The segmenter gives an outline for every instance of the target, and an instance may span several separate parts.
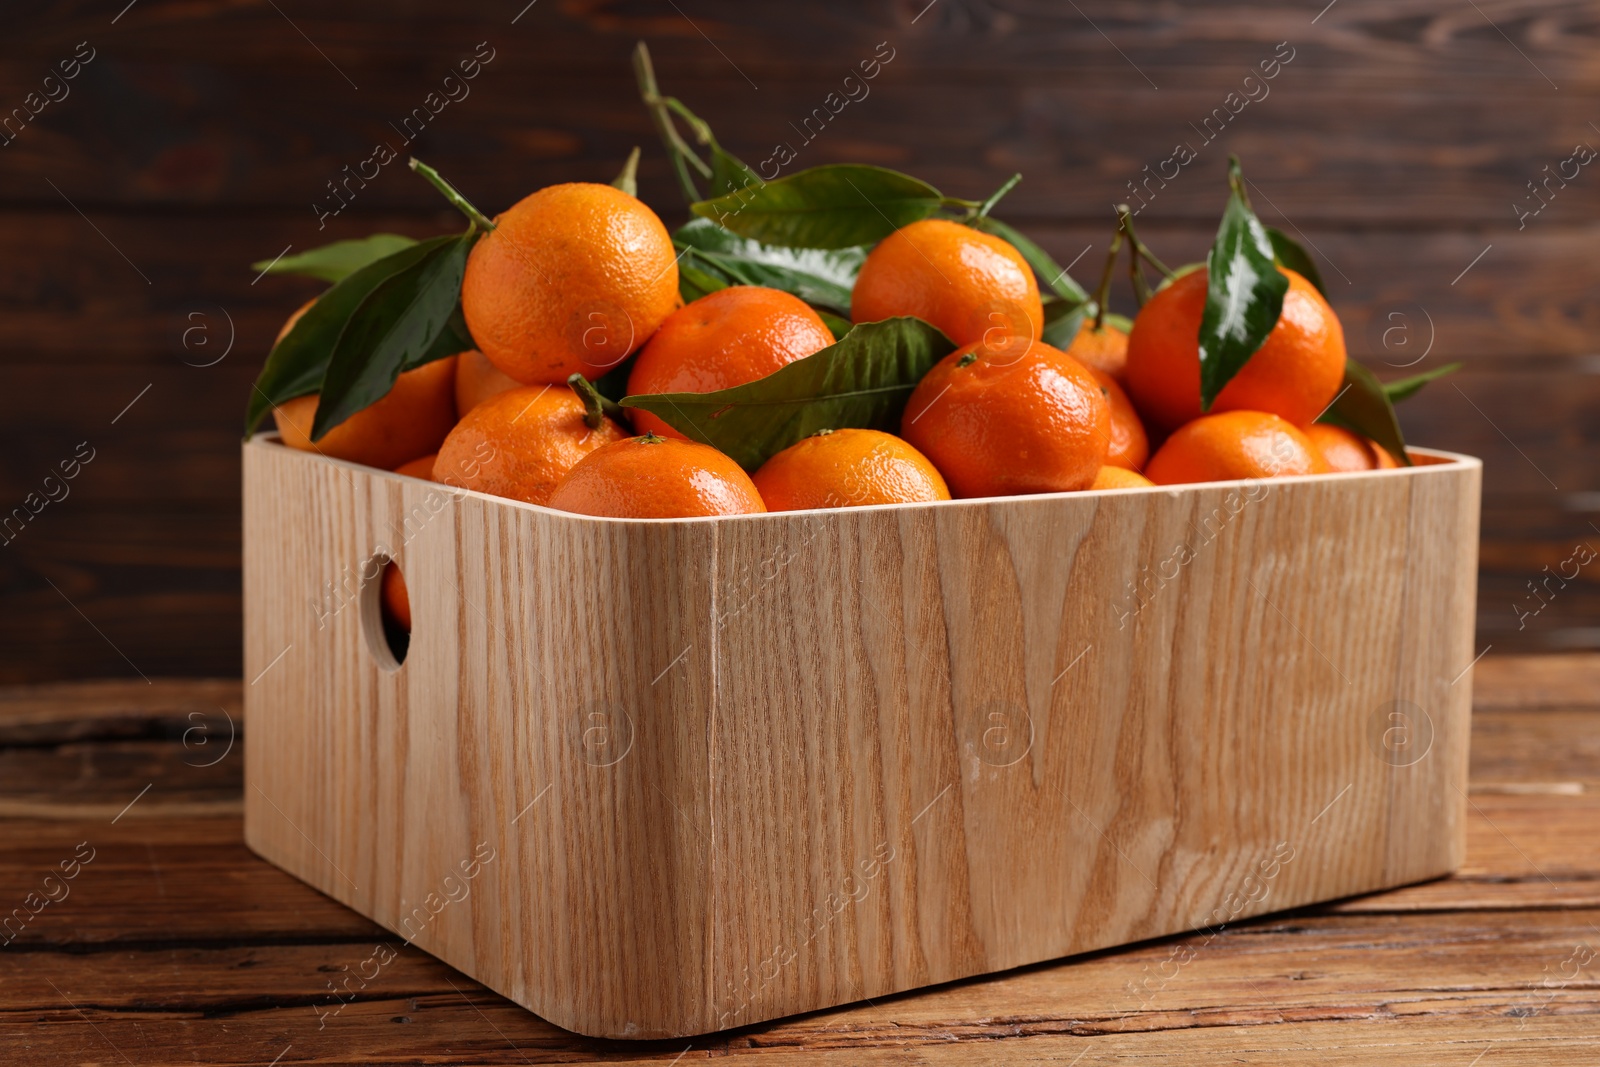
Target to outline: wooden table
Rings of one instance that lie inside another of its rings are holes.
[[[1455,878],[1259,919],[1217,932],[1177,937],[685,1042],[633,1044],[582,1039],[545,1023],[253,856],[240,840],[241,769],[240,686],[235,682],[86,683],[0,690],[0,915],[13,915],[0,944],[0,1060],[7,1064],[511,1064],[585,1061],[683,1063],[724,1056],[775,1064],[1019,1063],[1188,1065],[1196,1063],[1453,1065],[1600,1063],[1600,656],[1486,659],[1477,666],[1468,864]],[[381,947],[397,955],[358,999],[342,1003],[329,990]]]

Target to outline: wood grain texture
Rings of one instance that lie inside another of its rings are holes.
[[[640,1039],[702,1033],[1437,876],[1462,863],[1479,465],[1466,458],[1378,475],[666,523],[582,519],[308,456],[260,437],[246,445],[246,838],[256,851],[552,1021],[583,1033]],[[416,620],[406,663],[389,671],[375,654],[375,557],[400,560]],[[1397,752],[1384,739],[1409,728],[1421,739]],[[455,868],[492,855],[465,887]]]
[[[669,1064],[760,1057],[766,1063],[1192,1063],[1199,1058],[1267,1065],[1324,1063],[1393,1064],[1587,1064],[1600,1033],[1600,1000],[1590,964],[1565,981],[1563,964],[1600,924],[1600,865],[1592,790],[1560,791],[1564,781],[1600,781],[1600,758],[1588,744],[1600,724],[1595,667],[1582,657],[1503,658],[1490,655],[1474,671],[1473,756],[1465,865],[1451,878],[925,990],[681,1042],[611,1042],[574,1036],[515,1006],[254,856],[244,847],[238,817],[194,817],[186,803],[212,786],[191,776],[181,736],[189,711],[215,698],[235,708],[241,684],[169,683],[106,691],[103,706],[75,686],[0,692],[0,707],[27,709],[16,738],[0,714],[0,747],[8,757],[49,744],[32,733],[39,722],[83,720],[61,747],[127,740],[124,716],[152,724],[170,750],[153,788],[119,822],[76,816],[70,796],[27,819],[5,817],[0,835],[0,898],[19,903],[47,869],[87,839],[99,850],[66,899],[45,909],[0,955],[0,1030],[8,1052],[43,1067],[99,1062],[150,1064],[358,1064],[416,1062],[456,1065],[592,1062]],[[346,1004],[329,992],[383,944],[395,953],[380,975]],[[137,794],[150,780],[127,778],[125,764],[95,760],[85,766],[100,792]],[[36,788],[24,762],[0,780],[0,798]],[[1545,791],[1512,796],[1495,790],[1509,781]],[[240,750],[220,763],[240,785]],[[63,698],[51,715],[50,690]]]

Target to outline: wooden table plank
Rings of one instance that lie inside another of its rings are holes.
[[[183,732],[207,706],[215,742],[238,701],[238,683],[113,684],[0,691],[0,902],[21,901],[84,842],[94,851],[62,899],[43,908],[0,952],[0,1045],[13,1050],[7,1061],[48,1064],[349,1064],[685,1063],[753,1055],[773,1064],[1191,1063],[1204,1056],[1261,1064],[1430,1064],[1593,1064],[1600,1027],[1600,657],[1496,660],[1479,664],[1467,864],[1456,877],[1256,920],[682,1042],[638,1044],[579,1039],[518,1008],[255,857],[242,845],[238,815],[207,807],[239,804],[239,751],[184,744]],[[382,946],[384,966],[347,1004],[329,986],[361,968]]]

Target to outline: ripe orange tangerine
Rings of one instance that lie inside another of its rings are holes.
[[[1108,464],[1102,467],[1089,489],[1097,490],[1122,489],[1144,487],[1153,487],[1155,483],[1137,472],[1121,467]]]
[[[1097,330],[1093,328],[1092,321],[1085,321],[1066,352],[1093,370],[1099,370],[1119,380],[1124,373],[1128,349],[1128,334],[1116,327],[1107,323]]]
[[[425,454],[436,451],[455,421],[454,382],[454,356],[402,372],[386,396],[332,428],[319,442],[309,439],[319,399],[316,393],[286,401],[273,409],[273,418],[284,444],[290,447],[389,470]]]
[[[412,626],[411,608],[408,591],[402,574],[395,562],[391,561],[385,564],[381,577],[380,598],[382,611],[389,620],[405,632],[410,633]]]
[[[1316,448],[1301,430],[1275,414],[1250,411],[1230,411],[1201,417],[1177,429],[1148,462],[1144,473],[1155,485],[1169,485],[1325,473],[1328,468]]]
[[[849,428],[822,431],[775,454],[754,474],[752,479],[769,511],[787,511],[949,500],[951,496],[944,480],[932,463],[906,441],[887,433],[870,429]]]
[[[461,353],[456,358],[455,396],[458,417],[463,417],[479,404],[498,394],[520,386],[520,382],[502,373],[479,351],[472,349]]]
[[[1097,379],[1110,407],[1110,439],[1106,464],[1138,471],[1143,467],[1149,455],[1149,442],[1142,421],[1126,393],[1110,374],[1091,366],[1090,373]]]
[[[1398,467],[1394,458],[1384,449],[1371,440],[1341,427],[1322,423],[1314,423],[1304,428],[1304,432],[1323,457],[1332,472],[1351,472]]]
[[[618,364],[647,339],[679,303],[677,263],[671,237],[657,215],[639,199],[611,186],[592,183],[565,183],[547,187],[529,195],[496,218],[496,228],[477,241],[468,258],[461,290],[462,310],[478,349],[504,374],[524,384],[563,383],[574,371],[594,379]]]
[[[1038,340],[1043,328],[1043,309],[1035,276],[1021,254],[1005,240],[950,220],[926,219],[902,227],[880,242],[866,257],[853,288],[851,313],[854,323],[877,321],[896,316],[916,316],[938,327],[958,347],[986,341],[999,348],[1012,339]]]
[[[437,453],[432,453],[396,467],[394,473],[425,480],[432,480],[433,467],[437,457]]]
[[[936,465],[955,497],[964,498],[1076,490],[1088,487],[1106,460],[1111,439],[1111,409],[1099,380],[1085,367],[1061,351],[1042,343],[1017,340],[1006,350],[987,352],[981,342],[956,350],[933,367],[914,390],[902,417],[902,436]]]
[[[793,294],[770,288],[740,285],[714,291],[671,313],[643,348],[631,369],[627,391],[631,395],[673,392],[710,392],[752,382],[835,342],[819,314]],[[685,436],[652,413],[632,408],[632,420],[637,430],[685,440]]]
[[[1346,359],[1345,339],[1338,318],[1316,288],[1293,270],[1282,270],[1290,281],[1280,318],[1261,346],[1216,397],[1210,412],[1249,410],[1276,414],[1298,426],[1312,422],[1334,399],[1343,381]],[[1207,295],[1207,271],[1197,270],[1182,275],[1151,297],[1135,320],[1122,379],[1138,409],[1159,429],[1170,429],[1200,417],[1199,331]]]
[[[548,500],[551,508],[588,515],[624,518],[675,518],[748,514],[767,511],[751,478],[729,457],[712,447],[698,443],[647,434],[608,444],[587,455],[575,465]]]
[[[450,433],[441,447],[432,473],[442,483],[541,505],[547,504],[557,485],[580,460],[604,445],[623,440],[627,434],[614,420],[603,418],[598,429],[587,426],[583,401],[566,385],[522,386],[490,398],[469,412]]]

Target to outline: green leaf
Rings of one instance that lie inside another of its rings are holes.
[[[610,184],[614,187],[632,196],[637,197],[637,167],[641,152],[640,147],[634,146],[625,162],[623,169]]]
[[[872,244],[901,227],[935,214],[944,199],[937,189],[908,175],[875,166],[855,164],[824,165],[693,204],[692,211],[742,236],[776,246],[833,249]]]
[[[1103,318],[1103,325],[1116,328],[1126,334],[1131,334],[1133,327],[1133,321],[1124,316],[1108,312]]]
[[[1327,292],[1319,271],[1309,254],[1300,244],[1276,228],[1267,227],[1266,231],[1271,243],[1276,261],[1281,266],[1295,271],[1308,281],[1326,298]]]
[[[382,280],[353,311],[340,334],[329,360],[312,429],[312,441],[320,440],[331,428],[385,396],[403,370],[453,353],[441,350],[456,342],[450,323],[459,305],[461,283],[468,253],[480,234],[473,228],[465,233],[433,248],[422,259]]]
[[[822,429],[857,427],[896,431],[903,408],[920,379],[955,347],[940,331],[920,319],[903,317],[856,325],[838,342],[754,382],[709,393],[674,393],[625,397],[622,406],[648,410],[691,438],[718,448],[752,472],[777,452]]]
[[[1070,348],[1085,319],[1093,311],[1093,302],[1078,302],[1052,296],[1044,300],[1044,325],[1041,337],[1042,342],[1064,351]]]
[[[476,348],[476,344],[465,322],[463,311],[458,301],[433,343],[405,363],[402,370],[408,371],[427,363]]]
[[[414,239],[397,234],[379,233],[365,238],[339,241],[292,256],[281,257],[275,261],[261,261],[251,264],[251,269],[263,274],[297,274],[337,283],[361,268],[417,243]]]
[[[1090,295],[1041,247],[1011,226],[990,216],[979,216],[963,221],[974,228],[998,237],[1012,245],[1032,268],[1042,284],[1041,288],[1047,288],[1063,299],[1083,303],[1090,301]]]
[[[710,181],[710,194],[713,198],[723,196],[745,188],[756,188],[765,184],[755,172],[740,160],[725,151],[713,141],[710,149],[712,174]]]
[[[1412,463],[1405,450],[1403,437],[1394,407],[1384,387],[1369,370],[1354,360],[1347,358],[1344,383],[1335,400],[1317,421],[1340,426],[1369,438],[1388,451],[1399,462],[1408,466]]]
[[[675,232],[674,241],[680,250],[688,246],[696,251],[696,266],[729,282],[763,286],[784,290],[815,306],[821,306],[849,315],[851,291],[868,249],[858,246],[832,250],[796,248],[769,245],[737,235],[704,218],[693,220]]]
[[[320,390],[331,354],[346,323],[361,303],[384,281],[421,261],[437,249],[458,239],[452,235],[415,243],[355,271],[322,294],[271,351],[253,388],[247,404],[245,434],[250,434],[273,406]]]
[[[842,317],[823,308],[814,308],[836,341],[841,339],[852,329],[854,324],[847,318]]]
[[[732,282],[715,267],[691,249],[679,261],[679,278],[680,296],[684,303],[689,303],[712,292],[728,287]]]
[[[1383,384],[1383,389],[1391,403],[1400,402],[1416,394],[1424,385],[1457,371],[1463,366],[1460,362],[1454,362],[1439,368],[1410,377]]]
[[[1202,411],[1209,411],[1217,395],[1256,352],[1279,320],[1289,280],[1275,264],[1272,245],[1263,225],[1248,206],[1236,157],[1230,160],[1230,194],[1219,230],[1207,260],[1207,296],[1199,333]]]

